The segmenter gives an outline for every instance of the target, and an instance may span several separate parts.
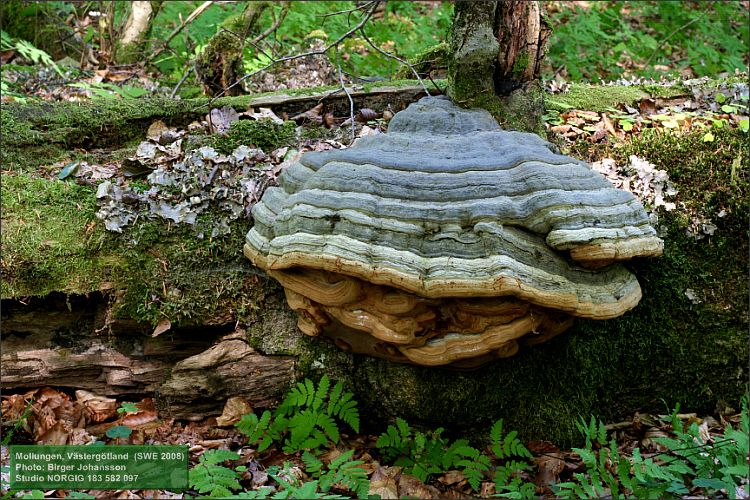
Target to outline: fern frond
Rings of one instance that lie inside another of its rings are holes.
[[[329,397],[327,408],[327,415],[334,415],[336,414],[334,410],[343,392],[343,384],[339,380],[334,386]]]
[[[190,487],[201,493],[209,493],[210,496],[231,496],[233,490],[237,490],[241,489],[239,482],[240,477],[239,473],[231,469],[217,464],[230,460],[235,460],[239,458],[239,454],[226,450],[209,450],[200,457],[199,462],[194,468],[189,471],[188,476]]]
[[[317,415],[316,424],[334,443],[338,443],[340,438],[339,431],[338,427],[335,421],[329,416],[322,413]]]
[[[488,457],[480,454],[477,450],[473,450],[477,452],[475,457],[469,460],[460,460],[456,465],[463,467],[463,473],[467,481],[474,491],[480,491],[481,483],[485,476],[485,471],[489,470],[491,463]]]
[[[314,478],[319,478],[324,464],[316,457],[309,452],[305,451],[301,458],[305,466],[306,472]]]
[[[257,443],[259,441],[267,441],[266,437],[269,433],[269,426],[271,418],[271,413],[265,410],[260,419],[253,413],[243,415],[240,421],[235,425],[240,432],[247,436],[248,443],[253,444]]]
[[[328,392],[330,387],[330,382],[328,377],[325,374],[318,383],[318,387],[315,393],[311,406],[314,411],[317,411],[322,405],[324,401],[328,396]]]
[[[500,457],[502,453],[502,449],[501,445],[503,432],[503,419],[500,419],[495,422],[491,428],[490,432],[491,446],[493,452],[496,456]]]
[[[325,447],[329,445],[329,440],[321,430],[314,428],[311,433],[309,437],[302,442],[296,449],[302,449],[317,450],[318,448]]]
[[[397,418],[396,423],[401,439],[404,440],[408,438],[411,434],[411,428],[405,420],[401,418]]]
[[[228,450],[217,449],[207,451],[199,458],[199,462],[212,465],[221,463],[226,461],[233,460],[237,460],[240,458],[239,454]]]

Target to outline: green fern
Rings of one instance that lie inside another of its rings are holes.
[[[634,449],[630,460],[620,455],[614,438],[606,444],[606,429],[603,423],[593,419],[588,423],[582,421],[578,426],[586,441],[586,447],[573,449],[580,457],[586,469],[586,473],[575,473],[572,481],[556,485],[556,495],[563,498],[574,498],[609,495],[613,497],[628,496],[657,499],[672,496],[683,496],[702,488],[701,494],[709,497],[729,495],[730,499],[740,495],[739,488],[747,488],[743,481],[748,472],[748,417],[747,398],[743,398],[740,424],[738,430],[726,425],[722,438],[711,443],[703,441],[698,424],[692,423],[686,430],[678,417],[679,405],[671,414],[674,438],[656,438],[656,442],[666,447],[669,451],[654,458],[643,459],[639,449]]]
[[[247,436],[249,443],[258,445],[258,451],[263,451],[275,442],[281,444],[284,452],[289,454],[304,450],[318,450],[332,442],[337,444],[340,440],[340,432],[337,420],[348,424],[355,432],[359,432],[359,415],[356,401],[352,400],[353,394],[343,391],[343,385],[340,381],[330,390],[330,379],[324,375],[316,387],[314,383],[308,379],[296,384],[273,414],[267,411],[259,418],[253,414],[244,415],[236,427]]]
[[[493,424],[490,433],[491,447],[494,454],[501,460],[512,457],[533,458],[530,452],[517,437],[517,431],[512,431],[503,437],[503,420],[501,419]]]
[[[241,485],[239,484],[240,474],[234,470],[219,464],[227,461],[236,460],[240,458],[239,454],[226,450],[209,450],[202,455],[199,459],[199,463],[189,471],[188,476],[190,487],[202,494],[207,493],[212,497],[227,497],[232,495],[232,491],[241,490]]]
[[[383,434],[378,437],[376,444],[385,460],[394,462],[394,465],[404,467],[404,472],[415,476],[423,482],[427,481],[432,475],[455,469],[462,471],[471,487],[476,491],[480,489],[482,481],[491,464],[489,457],[483,455],[476,449],[470,446],[466,440],[461,439],[451,443],[440,435],[445,431],[441,428],[426,434],[421,432],[413,432],[409,425],[402,419],[398,418],[395,425],[390,425]]]
[[[317,479],[305,482],[301,482],[288,473],[289,464],[287,462],[283,468],[276,466],[269,467],[268,472],[269,476],[276,481],[279,487],[279,491],[273,495],[273,499],[285,499],[289,498],[300,499],[348,499],[349,497],[336,494],[331,494],[321,488],[321,480]],[[316,458],[311,453],[305,452],[303,460],[314,460],[318,462],[321,469],[323,464]]]
[[[600,446],[607,446],[606,435],[606,427],[604,423],[595,419],[592,415],[588,425],[583,417],[575,424],[580,433],[585,437],[586,443],[586,448],[591,448],[594,443]]]
[[[529,464],[512,461],[496,469],[494,480],[495,486],[497,493],[495,496],[499,497],[517,499],[531,499],[537,497],[536,491],[536,487],[533,483],[525,482],[517,475],[521,470],[530,469]]]

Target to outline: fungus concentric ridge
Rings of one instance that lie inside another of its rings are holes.
[[[487,111],[461,109],[444,97],[426,97],[393,117],[387,134],[363,137],[351,148],[306,154],[281,174],[279,187],[269,188],[252,212],[256,223],[247,235],[244,254],[284,286],[290,306],[298,312],[300,330],[309,335],[326,335],[342,348],[399,361],[432,366],[447,365],[471,367],[494,358],[514,355],[521,343],[539,343],[567,329],[575,316],[596,319],[614,318],[636,306],[642,294],[636,278],[618,262],[638,256],[660,256],[663,246],[641,204],[628,192],[619,190],[581,161],[554,152],[552,145],[533,134],[503,131]]]

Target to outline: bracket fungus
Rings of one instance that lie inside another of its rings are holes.
[[[619,262],[638,256],[659,256],[664,248],[640,202],[630,193],[616,188],[582,162],[555,152],[552,145],[534,134],[504,131],[486,110],[462,110],[445,97],[426,97],[394,116],[387,134],[363,137],[352,148],[305,154],[280,176],[280,186],[269,188],[252,210],[255,224],[246,237],[245,256],[283,285],[288,303],[298,314],[298,326],[306,335],[330,337],[340,348],[402,362],[428,366],[474,367],[495,358],[513,356],[522,344],[538,344],[566,330],[576,317],[603,319],[615,318],[636,306],[642,295],[637,279]]]

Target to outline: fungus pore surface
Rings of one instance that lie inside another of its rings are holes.
[[[659,256],[664,248],[640,202],[631,193],[617,189],[581,161],[556,153],[553,146],[534,134],[502,130],[486,110],[462,110],[445,97],[426,97],[393,117],[387,134],[361,137],[352,148],[305,154],[280,175],[280,186],[269,188],[252,210],[255,224],[246,237],[245,255],[283,285],[289,305],[298,312],[298,326],[306,335],[328,337],[343,349],[426,366],[473,367],[495,358],[513,356],[522,344],[540,343],[566,330],[576,316],[594,319],[614,318],[633,308],[642,297],[637,279],[619,262],[638,256]]]

